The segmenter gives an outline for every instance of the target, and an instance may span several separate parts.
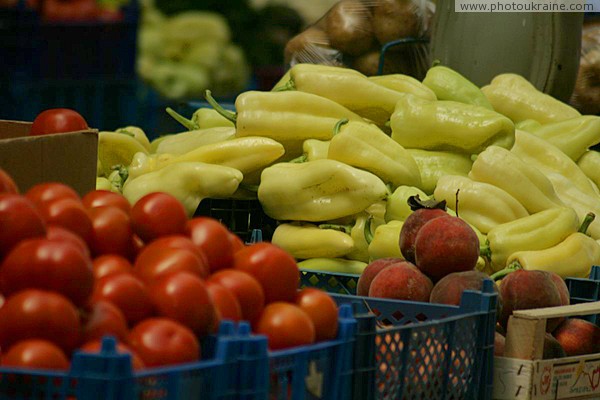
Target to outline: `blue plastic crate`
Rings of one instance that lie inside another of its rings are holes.
[[[575,278],[567,278],[566,281],[568,289],[569,289],[571,304],[587,303],[591,302],[600,301],[600,266],[593,266],[591,272],[589,279]],[[582,316],[580,317],[600,326],[600,314],[594,315]]]
[[[31,399],[63,400],[67,399],[96,400],[166,399],[171,400],[187,399],[228,400],[240,398],[238,380],[236,369],[238,358],[247,342],[258,340],[244,333],[248,330],[241,325],[237,331],[231,322],[222,322],[218,336],[208,338],[203,345],[203,360],[199,362],[132,372],[130,355],[115,353],[115,339],[108,337],[103,340],[101,354],[89,354],[78,352],[74,354],[70,371],[66,372],[37,371],[8,368],[0,368],[0,399],[26,400]],[[259,397],[245,397],[250,400]]]

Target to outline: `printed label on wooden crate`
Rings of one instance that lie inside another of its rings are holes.
[[[587,356],[571,357],[562,359],[533,361],[512,359],[501,357],[495,357],[494,364],[494,377],[493,398],[498,400],[519,399],[543,400],[600,398],[600,354]]]

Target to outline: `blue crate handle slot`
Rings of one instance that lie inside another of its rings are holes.
[[[385,56],[388,50],[392,48],[400,46],[404,46],[416,44],[425,44],[429,43],[429,39],[425,38],[419,38],[407,37],[409,38],[404,38],[388,42],[384,45],[382,47],[380,54],[377,75],[382,75],[385,61]]]

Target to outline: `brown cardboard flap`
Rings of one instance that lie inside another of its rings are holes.
[[[39,183],[52,181],[64,183],[72,187],[81,195],[95,189],[98,137],[98,131],[94,130],[38,136],[23,136],[23,132],[28,135],[30,124],[12,121],[0,121],[0,137],[6,138],[0,141],[0,167],[6,170],[14,179],[22,192],[26,191],[32,186]]]

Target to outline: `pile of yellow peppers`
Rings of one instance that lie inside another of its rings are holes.
[[[132,202],[152,191],[167,191],[181,200],[191,215],[204,198],[258,198],[266,214],[279,222],[271,241],[294,255],[303,269],[360,274],[369,262],[384,257],[401,257],[398,241],[403,222],[412,211],[407,202],[412,195],[446,202],[449,212],[469,222],[479,238],[482,253],[477,267],[491,274],[503,275],[505,268],[551,270],[564,277],[587,277],[592,265],[600,263],[600,221],[593,218],[600,213],[600,153],[590,148],[600,142],[600,117],[579,114],[575,109],[543,93],[518,74],[501,74],[481,89],[455,71],[439,64],[431,68],[422,82],[402,74],[368,77],[350,69],[300,63],[291,68],[271,91],[247,91],[236,97],[235,112],[223,109],[207,91],[207,100],[213,107],[198,110],[189,120],[171,110],[167,111],[189,130],[157,139],[151,143],[135,126],[100,134],[98,187],[120,191]]]

